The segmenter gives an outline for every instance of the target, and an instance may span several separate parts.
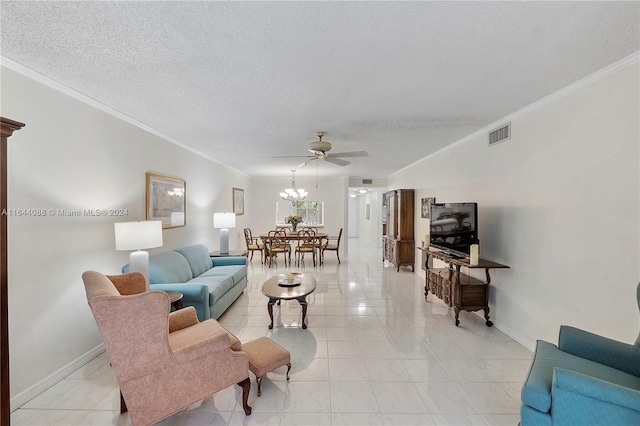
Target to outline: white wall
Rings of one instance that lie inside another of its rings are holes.
[[[351,195],[348,199],[349,216],[348,214],[349,231],[348,238],[358,238],[360,235],[360,228],[361,220],[365,219],[360,217],[360,202],[359,197],[351,197]]]
[[[579,85],[511,117],[512,140],[488,148],[486,132],[468,138],[389,177],[389,188],[416,188],[416,238],[418,242],[428,231],[428,220],[420,218],[420,198],[435,196],[437,202],[474,201],[479,202],[479,232],[481,257],[508,265],[512,269],[493,272],[490,298],[491,316],[497,326],[532,349],[536,338],[556,342],[559,324],[569,324],[630,343],[638,336],[639,319],[635,296],[635,288],[640,278],[640,196],[639,68],[636,60],[599,79],[591,79],[587,85]]]
[[[251,221],[251,179],[244,174],[197,155],[135,126],[26,77],[10,69],[2,67],[2,115],[27,124],[10,138],[8,150],[8,204],[10,209],[129,209],[126,217],[8,217],[9,250],[9,303],[11,391],[13,409],[20,395],[89,352],[102,342],[87,303],[80,274],[87,269],[116,274],[127,261],[129,253],[115,251],[113,222],[145,219],[145,171],[151,171],[183,178],[187,181],[187,226],[163,231],[164,247],[149,251],[153,253],[195,243],[205,244],[211,251],[218,248],[219,232],[212,227],[213,211],[230,211],[232,207],[232,186],[245,189],[245,216],[238,216],[237,225],[240,230]],[[244,247],[244,241],[232,232],[230,247]]]

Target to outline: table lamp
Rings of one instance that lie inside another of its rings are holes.
[[[235,213],[214,213],[213,218],[213,226],[220,229],[220,254],[229,254],[229,228],[235,228],[236,224],[236,217]]]
[[[134,221],[130,222],[122,222],[114,224],[115,232],[115,240],[116,250],[135,250],[130,255],[130,272],[141,272],[145,277],[147,292],[149,289],[149,253],[141,250],[143,249],[159,247],[163,245],[162,226],[162,221]]]

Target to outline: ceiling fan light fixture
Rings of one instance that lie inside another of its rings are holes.
[[[325,136],[325,132],[317,132],[315,136],[319,139],[311,143],[308,150],[313,155],[309,156],[302,156],[308,159],[296,167],[300,168],[308,164],[313,161],[321,160],[340,166],[346,166],[351,163],[339,157],[367,157],[368,153],[365,151],[358,151],[346,152],[330,153],[332,147],[331,143],[321,140]],[[272,158],[300,158],[300,156],[289,156],[279,157],[281,156]]]
[[[322,140],[326,133],[324,132],[316,132],[316,136],[318,139],[318,141],[311,142],[309,151],[316,155],[325,155],[329,151],[330,151],[332,147],[331,143]]]

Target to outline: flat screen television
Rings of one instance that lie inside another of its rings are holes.
[[[459,203],[433,203],[430,207],[430,246],[443,250],[453,256],[462,257],[468,257],[470,254],[470,245],[479,243],[477,231],[478,227],[477,223],[477,203],[473,202],[463,202]]]

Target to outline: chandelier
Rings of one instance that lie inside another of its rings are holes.
[[[287,200],[291,202],[295,206],[297,201],[303,201],[308,194],[307,190],[301,189],[296,189],[295,178],[295,170],[292,170],[292,188],[285,188],[284,192],[280,192],[280,195],[283,200]]]

